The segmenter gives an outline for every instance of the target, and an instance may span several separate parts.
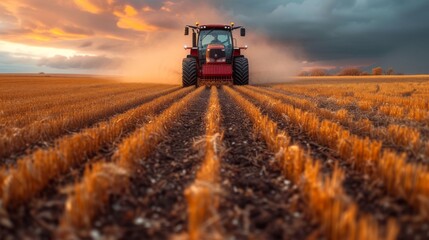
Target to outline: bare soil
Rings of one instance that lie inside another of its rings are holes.
[[[317,103],[318,108],[325,109],[332,111],[337,111],[343,108],[347,110],[353,116],[353,120],[356,121],[367,118],[373,123],[374,127],[382,127],[386,128],[391,124],[413,127],[419,131],[420,131],[422,141],[429,141],[429,128],[427,124],[409,120],[405,120],[378,114],[376,109],[369,111],[362,111],[354,104],[343,107],[328,99],[327,97],[321,96],[314,98],[301,94],[294,93],[280,89],[268,88],[270,90],[290,96],[308,100]],[[397,152],[405,152],[407,155],[407,161],[413,163],[429,164],[429,159],[427,159],[423,153],[414,151],[398,145],[390,141],[387,141],[379,136],[376,136],[370,132],[362,131],[350,128],[340,123],[343,127],[351,132],[351,133],[364,138],[366,137],[383,142],[383,149],[388,149]]]
[[[297,186],[284,178],[278,168],[273,163],[273,153],[268,151],[265,143],[254,136],[252,124],[249,118],[245,116],[243,112],[222,90],[219,95],[220,99],[223,119],[223,126],[225,130],[224,141],[227,150],[222,159],[221,170],[222,183],[221,187],[224,192],[219,211],[220,217],[226,236],[230,235],[237,239],[302,239],[309,235],[317,229],[317,225],[305,217],[305,201],[301,198]]]
[[[266,109],[256,101],[248,98],[248,100],[260,107],[262,112],[267,115],[277,123],[279,128],[287,132],[291,137],[293,142],[307,149],[314,158],[320,160],[323,164],[323,170],[327,175],[331,172],[335,163],[338,163],[345,172],[346,177],[343,183],[343,186],[347,194],[352,200],[358,204],[360,213],[374,216],[381,226],[386,226],[389,219],[395,219],[400,229],[398,239],[429,239],[429,224],[428,219],[423,216],[409,205],[405,200],[394,196],[386,192],[385,188],[381,182],[369,180],[369,177],[357,171],[349,164],[337,154],[322,143],[319,143],[313,140],[297,126],[289,124],[283,117],[273,112]]]
[[[119,196],[112,197],[109,209],[96,220],[94,232],[98,232],[101,236],[113,236],[119,239],[166,239],[172,234],[178,234],[187,229],[187,207],[184,195],[185,188],[193,182],[197,168],[202,163],[202,155],[198,148],[193,147],[194,143],[205,134],[204,118],[208,103],[210,92],[207,88],[197,101],[191,104],[169,132],[168,136],[151,156],[143,160],[141,167],[136,175],[131,178],[132,185],[129,193]]]
[[[326,239],[319,224],[310,220],[306,207],[306,201],[302,197],[298,187],[282,175],[275,163],[273,153],[269,151],[263,140],[254,135],[252,122],[223,89],[219,90],[225,151],[221,160],[221,177],[220,204],[216,221],[225,239]],[[170,129],[167,136],[150,157],[143,159],[135,174],[131,179],[131,188],[123,194],[112,196],[107,208],[96,218],[92,229],[80,233],[79,238],[86,239],[166,239],[186,236],[187,226],[187,204],[183,191],[195,180],[195,174],[203,159],[202,151],[193,145],[205,135],[204,119],[211,90],[205,89],[198,99],[193,103],[188,108]],[[252,102],[261,108],[261,111],[277,123],[279,128],[290,134],[293,142],[305,148],[315,159],[319,159],[323,164],[323,173],[330,175],[336,162],[346,173],[344,187],[349,197],[358,204],[361,213],[371,215],[384,227],[390,218],[395,219],[400,227],[399,239],[429,239],[429,221],[402,199],[390,196],[380,182],[371,180],[366,176],[356,170],[323,143],[315,141],[305,134],[300,127],[290,123],[284,118],[266,109],[253,100],[248,98]],[[0,239],[54,239],[65,204],[67,186],[80,180],[86,164],[102,160],[110,160],[118,142],[138,126],[124,133],[116,142],[110,144],[79,166],[53,181],[44,191],[26,204],[16,209],[0,210]],[[338,109],[326,100],[320,100],[320,108]],[[149,119],[142,119],[142,124]]]
[[[75,183],[80,181],[86,166],[100,160],[105,161],[109,161],[114,153],[119,142],[130,134],[142,124],[149,121],[154,116],[148,116],[135,126],[129,129],[125,129],[121,136],[113,142],[105,146],[97,154],[89,156],[89,158],[78,166],[76,166],[67,173],[55,179],[37,196],[27,203],[10,212],[0,212],[0,236],[4,236],[7,239],[50,239],[54,238],[56,230],[60,222],[60,218],[63,213],[67,196],[68,187]],[[155,115],[160,113],[172,104],[168,104],[155,113]]]

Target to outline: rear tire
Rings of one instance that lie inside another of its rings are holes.
[[[236,57],[234,60],[233,79],[234,86],[235,85],[248,85],[249,83],[249,68],[248,59],[244,57]]]
[[[184,58],[182,62],[182,83],[183,87],[196,86],[197,84],[197,62],[195,58]]]

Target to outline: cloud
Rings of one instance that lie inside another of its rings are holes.
[[[303,49],[306,54],[305,59],[311,61],[337,61],[338,65],[344,60],[357,59],[375,62],[401,49],[406,45],[418,39],[418,47],[423,51],[429,52],[429,46],[424,42],[429,42],[429,16],[427,12],[429,8],[429,1],[415,1],[383,0],[374,1],[360,0],[337,0],[321,1],[317,0],[283,1],[278,0],[261,2],[256,0],[243,0],[229,1],[223,0],[222,8],[227,9],[237,16],[247,25],[262,31],[270,38],[285,45],[292,45]],[[427,61],[427,58],[416,57],[408,59],[413,62]],[[417,71],[423,71],[427,69],[421,68]]]
[[[122,61],[119,59],[114,59],[103,56],[76,56],[68,57],[58,55],[53,57],[47,58],[43,58],[38,61],[38,66],[45,66],[53,68],[62,69],[97,69],[114,68],[118,68],[121,64]]]
[[[145,22],[140,16],[139,18],[139,13],[135,8],[130,5],[125,5],[122,11],[115,11],[113,14],[119,18],[117,25],[119,28],[135,30],[136,31],[147,32],[156,31],[158,28]]]
[[[94,44],[90,41],[86,41],[79,45],[80,48],[85,48],[90,47]]]
[[[102,10],[102,9],[98,4],[94,4],[93,1],[87,0],[74,0],[74,2],[81,10],[86,11],[90,13],[97,14],[101,12]],[[97,2],[100,3],[100,1]]]
[[[300,61],[333,65],[339,65],[350,62],[359,62],[363,64],[381,63],[392,64],[396,67],[401,67],[399,59],[408,49],[417,49],[421,52],[429,52],[429,13],[429,2],[421,0],[404,1],[400,0],[277,0],[264,1],[256,0],[221,0],[215,1],[203,0],[77,0],[1,0],[0,5],[0,37],[4,40],[35,46],[84,50],[86,55],[103,56],[114,59],[121,58],[137,49],[143,53],[160,38],[180,33],[184,24],[192,24],[197,20],[203,23],[227,23],[231,21],[245,25],[248,29],[249,36],[261,35],[267,41],[288,53],[298,52],[295,57]],[[403,72],[425,72],[427,68],[419,62],[429,62],[424,54],[405,54],[410,64],[418,67],[407,67]],[[177,38],[165,44],[173,44],[178,47],[182,44]]]

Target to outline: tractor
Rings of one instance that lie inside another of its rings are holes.
[[[246,29],[241,26],[234,26],[234,22],[229,25],[201,25],[196,22],[196,26],[186,25],[185,30],[185,35],[189,35],[191,28],[192,32],[192,47],[184,46],[185,50],[190,50],[190,54],[182,60],[182,81],[183,87],[194,86],[200,86],[204,85],[208,86],[233,85],[248,85],[249,81],[249,68],[248,59],[241,54],[242,50],[247,49],[247,46],[243,47],[237,47],[237,43],[233,36],[232,32],[237,29],[240,29],[240,34],[243,38],[246,34]]]

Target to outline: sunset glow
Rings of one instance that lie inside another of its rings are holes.
[[[197,22],[225,24],[231,22],[246,26],[250,33],[242,44],[249,44],[249,54],[259,55],[268,52],[281,55],[288,59],[283,64],[304,70],[315,67],[328,69],[356,66],[368,69],[377,64],[385,68],[392,67],[403,73],[423,73],[429,66],[426,58],[429,22],[425,9],[429,7],[425,1],[413,2],[402,5],[383,0],[379,4],[372,1],[326,1],[312,0],[296,1],[288,0],[263,2],[255,0],[217,1],[171,0],[45,0],[1,0],[0,5],[0,33],[1,39],[0,62],[12,63],[19,57],[20,66],[16,65],[12,69],[21,69],[24,73],[31,64],[31,72],[36,66],[47,72],[55,69],[41,67],[25,59],[33,60],[35,56],[43,58],[55,56],[69,57],[73,54],[77,56],[92,56],[102,60],[111,59],[114,66],[129,65],[123,60],[136,55],[148,55],[148,48],[156,57],[168,47],[180,49],[185,44],[191,44],[190,38],[183,37],[183,26]],[[104,69],[88,68],[88,72],[94,73],[103,72]],[[275,49],[261,50],[260,42]],[[178,52],[173,61],[180,60],[184,52]],[[11,48],[12,44],[19,44],[19,48]],[[153,50],[154,45],[158,45],[161,49]],[[75,68],[76,64],[69,66]],[[160,46],[160,40],[164,45]]]
[[[158,23],[160,19],[171,19],[170,14],[173,10],[173,3],[169,2],[135,4],[129,1],[103,0],[99,1],[91,0],[70,0],[66,1],[58,0],[51,1],[33,0],[23,0],[19,1],[5,0],[0,2],[0,23],[2,40],[0,44],[0,56],[6,62],[13,62],[17,59],[24,64],[27,60],[27,65],[32,64],[32,60],[57,57],[49,62],[60,59],[62,68],[67,61],[75,56],[90,56],[95,61],[113,61],[111,65],[119,66],[118,59],[124,59],[124,54],[134,53],[136,46],[146,45],[151,33],[158,34],[168,33],[170,29],[162,23]],[[69,67],[78,66],[74,61]],[[105,66],[105,64],[92,64],[96,66]]]
[[[22,44],[3,41],[0,41],[0,52],[5,52],[11,54],[11,56],[19,58],[24,58],[39,59],[45,57],[52,57],[56,55],[60,55],[64,56],[69,57],[80,54],[74,50],[70,49],[53,48],[47,47],[41,47]]]

